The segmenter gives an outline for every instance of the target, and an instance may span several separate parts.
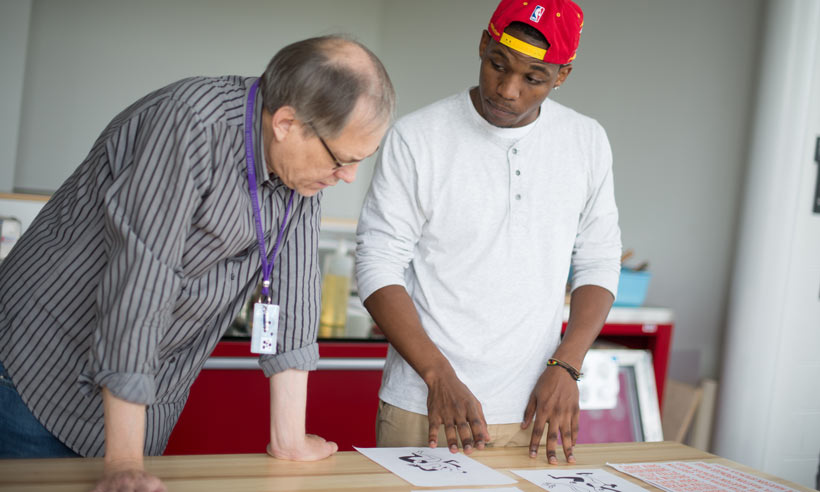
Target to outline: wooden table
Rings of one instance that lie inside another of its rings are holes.
[[[424,489],[413,486],[356,452],[341,452],[320,462],[302,463],[276,460],[260,454],[228,455],[169,456],[146,458],[146,468],[161,478],[171,492],[194,491],[198,492],[287,491],[406,491]],[[0,490],[20,492],[88,492],[102,472],[102,459],[67,458],[43,460],[0,460]],[[617,463],[686,460],[716,462],[804,491],[812,490],[705,452],[673,442],[644,443],[590,444],[576,446],[577,468],[604,468],[607,461]],[[471,454],[476,460],[517,479],[518,483],[506,487],[517,487],[524,491],[540,491],[544,490],[510,473],[508,469],[547,468],[543,447],[536,461],[527,457],[525,448],[490,448]],[[607,467],[606,471],[626,478],[649,490],[660,490]],[[555,469],[573,467],[563,464]],[[483,487],[470,487],[478,491]]]

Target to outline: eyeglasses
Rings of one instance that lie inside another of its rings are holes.
[[[339,168],[347,165],[351,165],[356,163],[347,163],[347,164],[340,162],[340,161],[331,150],[323,138],[319,134],[313,125],[309,123],[310,128],[312,129],[323,146],[327,152],[333,160],[336,168]]]

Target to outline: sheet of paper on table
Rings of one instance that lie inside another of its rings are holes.
[[[357,451],[413,485],[426,487],[447,486],[502,485],[517,483],[516,480],[470,458],[462,453],[454,454],[447,448],[407,447],[389,448],[358,448],[354,447]]]
[[[465,489],[435,489],[435,492],[474,492],[478,491],[483,492],[523,492],[522,490],[516,487],[504,487],[502,488],[485,488],[477,489],[473,488]],[[430,492],[429,488],[422,490],[415,490],[410,492]]]
[[[649,463],[607,464],[615,469],[651,484],[668,492],[686,492],[694,490],[701,492],[798,492],[794,489],[717,463],[695,462],[662,462],[660,463]]]
[[[550,468],[548,469],[527,469],[509,470],[513,473],[546,490],[553,492],[640,492],[648,490],[600,469],[566,469]]]

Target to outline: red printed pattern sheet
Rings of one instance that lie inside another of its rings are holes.
[[[651,484],[668,492],[798,492],[794,489],[717,463],[693,462],[665,462],[658,463],[607,464],[615,469]]]

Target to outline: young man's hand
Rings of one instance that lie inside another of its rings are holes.
[[[443,375],[432,378],[428,381],[428,399],[429,443],[430,447],[436,447],[441,426],[444,426],[445,434],[450,452],[458,453],[458,443],[460,439],[465,454],[471,454],[474,448],[483,449],[485,444],[489,439],[489,435],[481,404],[468,388],[457,377],[451,369]]]
[[[573,449],[577,438],[579,426],[579,393],[577,382],[561,367],[552,366],[546,368],[535,385],[525,412],[522,428],[525,429],[534,421],[529,451],[530,457],[536,457],[542,436],[547,425],[547,457],[550,464],[558,464],[556,453],[559,433],[561,437],[565,457],[568,463],[575,463]]]

